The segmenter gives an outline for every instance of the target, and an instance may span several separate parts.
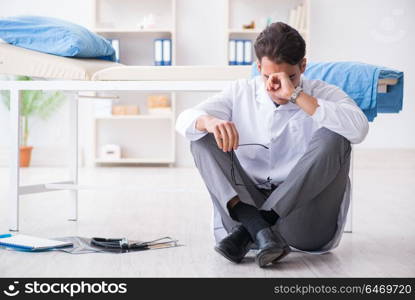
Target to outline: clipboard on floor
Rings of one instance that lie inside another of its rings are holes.
[[[67,242],[37,237],[20,234],[15,235],[9,234],[0,235],[0,247],[20,251],[35,252],[46,251],[65,248],[71,247],[74,245],[70,242]]]

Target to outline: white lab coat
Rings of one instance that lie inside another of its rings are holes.
[[[251,79],[241,79],[233,82],[224,90],[192,108],[183,111],[179,116],[176,123],[177,131],[191,141],[199,139],[208,133],[200,131],[195,128],[196,119],[200,116],[206,114],[234,122],[239,134],[239,143],[257,143],[265,145],[270,149],[256,146],[249,146],[239,147],[236,152],[239,161],[250,177],[257,183],[266,181],[269,176],[273,184],[277,185],[282,182],[303,154],[314,132],[321,127],[325,127],[343,136],[353,144],[362,142],[368,133],[368,120],[362,111],[348,95],[339,88],[319,80],[308,80],[302,76],[300,83],[304,92],[316,98],[319,106],[311,117],[297,105],[290,103],[277,107],[266,92],[264,83],[260,75]],[[349,195],[350,183],[345,194],[346,201],[343,201],[339,219],[339,227],[343,229],[349,204]],[[340,240],[339,235],[332,240]],[[221,227],[216,224],[215,228]]]

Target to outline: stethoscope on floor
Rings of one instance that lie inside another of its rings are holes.
[[[165,237],[150,241],[144,242],[129,242],[127,238],[112,239],[93,237],[91,240],[91,245],[101,248],[112,250],[121,250],[122,252],[135,251],[147,250],[152,249],[157,249],[173,247],[177,247],[178,240],[174,240],[169,237]]]

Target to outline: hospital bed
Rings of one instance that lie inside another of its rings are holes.
[[[70,123],[71,132],[70,137],[71,153],[69,173],[71,178],[67,181],[46,183],[33,185],[20,185],[20,168],[19,159],[20,137],[20,123],[21,91],[26,90],[55,90],[80,92],[85,91],[191,91],[219,91],[226,87],[232,80],[250,77],[251,66],[125,66],[120,64],[102,60],[69,58],[46,54],[21,48],[7,44],[0,44],[0,74],[22,75],[45,79],[48,80],[18,81],[0,81],[0,90],[10,90],[10,117],[11,139],[10,179],[9,210],[9,230],[14,231],[19,231],[19,208],[20,196],[37,193],[64,190],[69,190],[71,195],[71,208],[69,220],[76,221],[78,217],[78,191],[83,188],[78,179],[78,100],[70,102]],[[397,84],[393,80],[383,79],[378,81],[378,92],[387,92],[387,86]],[[352,232],[352,207],[350,205],[345,232]],[[353,186],[353,151],[352,158],[350,176]]]

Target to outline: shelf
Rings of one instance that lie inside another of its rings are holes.
[[[92,30],[92,31],[96,33],[170,33],[170,35],[173,31],[172,29],[162,28],[150,28],[146,29],[132,28],[96,28]]]
[[[110,92],[121,91],[117,94],[122,104],[135,104],[142,108],[139,115],[112,115],[110,109],[99,111],[96,115],[92,113],[91,120],[94,133],[91,162],[97,165],[104,164],[125,166],[129,164],[168,164],[172,165],[175,161],[176,135],[174,123],[175,113],[175,90],[171,88],[175,85],[165,81],[160,85],[160,72],[165,73],[160,67],[172,68],[175,64],[176,58],[176,0],[157,0],[153,1],[143,0],[92,0],[93,4],[92,14],[91,31],[110,39],[117,39],[119,43],[119,53],[122,64],[127,65],[129,70],[136,67],[144,69],[144,75],[134,83],[127,75],[127,81],[121,81],[108,88]],[[143,106],[142,99],[135,99],[137,91],[137,83],[142,88],[139,93],[149,94],[160,93],[170,95],[171,103],[171,112],[150,112],[147,106]],[[171,39],[171,56],[172,66],[154,66],[154,39]],[[106,159],[100,156],[102,147],[108,144],[117,144],[122,148],[122,157],[117,159]],[[133,88],[118,89],[119,84],[123,85],[125,82]],[[148,67],[151,75],[154,71],[154,80],[148,80]],[[184,83],[180,90],[186,90],[189,84]],[[148,89],[144,88],[148,83],[152,87]],[[150,20],[150,13],[155,19]],[[174,77],[168,80],[178,80]],[[200,85],[196,83],[196,90]]]
[[[172,113],[167,114],[167,112],[164,116],[164,114],[157,114],[151,115],[153,114],[139,115],[131,115],[119,116],[115,115],[109,116],[96,116],[95,119],[98,120],[131,120],[150,119],[172,119],[173,115]]]
[[[108,159],[96,158],[94,163],[111,163],[115,164],[142,163],[174,163],[174,160],[170,158],[130,158],[112,159]]]
[[[241,74],[246,74],[246,76],[245,77],[241,77],[241,78],[245,78],[249,76],[250,76],[252,68],[252,64],[248,64],[250,65],[227,65],[227,67],[232,68],[239,68],[241,70]]]
[[[259,34],[263,31],[259,29],[229,29],[228,32],[230,34]],[[297,31],[301,34],[307,34],[308,32],[308,30],[306,29],[302,29]]]

